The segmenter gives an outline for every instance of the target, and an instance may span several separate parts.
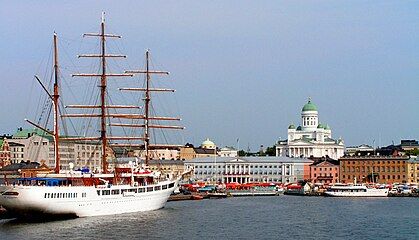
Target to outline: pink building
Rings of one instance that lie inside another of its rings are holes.
[[[310,167],[310,178],[312,183],[316,183],[333,184],[339,182],[339,165],[338,161],[330,160],[324,160],[313,163]]]

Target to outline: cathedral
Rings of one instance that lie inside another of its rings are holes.
[[[293,124],[289,125],[288,130],[288,140],[278,141],[276,148],[276,156],[303,157],[323,157],[327,156],[333,159],[338,159],[344,155],[344,143],[342,139],[336,140],[332,138],[332,131],[328,124],[319,123],[317,106],[309,99],[307,103],[303,106],[301,114],[301,125],[297,127]]]

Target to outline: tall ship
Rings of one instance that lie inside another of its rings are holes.
[[[18,217],[28,217],[48,215],[65,215],[77,217],[108,215],[156,210],[164,207],[171,193],[178,187],[178,183],[185,172],[176,176],[172,174],[163,175],[158,171],[151,171],[148,165],[153,149],[164,147],[179,147],[178,145],[160,144],[151,144],[151,136],[150,129],[184,129],[180,126],[159,124],[159,122],[177,121],[181,118],[156,116],[152,110],[151,99],[151,92],[175,92],[171,89],[155,88],[151,87],[151,75],[169,75],[167,71],[150,70],[150,54],[148,49],[145,54],[145,69],[126,71],[122,73],[109,73],[107,67],[107,59],[125,58],[127,56],[107,53],[105,42],[109,39],[122,37],[114,34],[105,33],[105,25],[104,14],[102,14],[101,29],[99,33],[86,33],[84,37],[98,37],[100,41],[100,53],[79,55],[84,58],[96,58],[100,60],[100,70],[96,73],[85,73],[73,74],[73,77],[85,77],[99,81],[99,98],[96,105],[69,105],[64,108],[83,109],[92,109],[90,114],[60,114],[59,104],[61,103],[58,59],[57,34],[53,38],[53,71],[54,75],[52,94],[39,78],[35,76],[38,81],[46,92],[52,104],[53,120],[53,130],[29,120],[27,122],[53,137],[55,166],[54,173],[39,175],[29,178],[20,178],[17,183],[2,186],[0,194],[0,204],[11,214]],[[94,171],[87,169],[76,171],[73,163],[69,163],[69,170],[64,170],[60,164],[60,147],[59,143],[72,141],[87,142],[94,142],[100,146],[101,156],[101,171]],[[143,106],[133,105],[114,105],[108,99],[108,78],[131,77],[137,74],[143,74],[145,82],[142,87],[120,88],[119,91],[130,91],[142,93]],[[92,136],[88,137],[60,135],[60,128],[59,119],[66,118],[89,118],[99,120],[99,136]],[[127,159],[117,159],[110,169],[108,159],[109,150],[116,146],[121,147],[125,146],[136,147],[142,151],[142,158],[134,157]],[[130,136],[114,136],[110,134],[110,127],[118,127],[126,129],[140,129],[141,134]],[[126,110],[128,109],[142,109],[135,113],[112,113],[108,110]]]
[[[338,184],[333,186],[332,186],[324,192],[326,196],[339,197],[387,197],[389,192],[389,188],[370,188],[364,185],[348,185]]]

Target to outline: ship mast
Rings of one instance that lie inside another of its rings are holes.
[[[150,120],[181,120],[180,118],[170,117],[160,117],[150,116],[150,105],[151,99],[150,92],[175,92],[175,89],[155,88],[150,88],[151,74],[158,74],[169,75],[169,72],[166,71],[150,70],[150,51],[147,49],[145,54],[146,62],[145,70],[134,70],[124,71],[127,73],[145,74],[146,78],[146,84],[145,88],[120,88],[120,90],[135,91],[141,91],[145,92],[144,105],[144,124],[112,124],[112,126],[138,127],[144,128],[144,142],[145,160],[145,164],[148,165],[150,158],[150,148],[152,147],[156,148],[161,147],[181,147],[178,145],[150,145],[150,138],[149,129],[152,128],[178,129],[185,129],[181,126],[161,125],[150,124]]]
[[[149,144],[150,142],[148,130],[149,130],[149,113],[150,95],[149,84],[150,80],[149,63],[149,51],[147,48],[146,55],[146,83],[145,100],[144,98],[145,104],[145,113],[144,124],[145,126],[144,131],[144,135],[145,141],[144,139],[145,158],[145,164],[148,164],[150,158],[149,153]]]
[[[59,96],[58,75],[59,75],[58,68],[58,54],[57,39],[57,35],[58,34],[54,33],[54,87],[53,91],[54,91],[53,97],[54,113],[54,142],[55,164],[55,173],[59,173],[60,169],[60,165],[59,146],[59,134],[58,117],[59,111],[58,107],[59,101]]]
[[[101,157],[102,155],[102,169],[104,173],[107,173],[107,147],[106,124],[106,115],[105,117],[106,111],[105,107],[106,101],[105,97],[106,95],[106,87],[107,83],[106,74],[106,63],[105,50],[106,52],[105,43],[105,25],[104,14],[102,14],[101,29],[100,40],[101,38],[101,54],[100,59],[101,57],[102,72],[101,77],[100,94],[101,102],[100,100],[101,116],[101,128],[100,132],[101,134],[102,152]]]
[[[100,77],[100,105],[70,105],[65,108],[93,108],[100,109],[100,114],[70,114],[62,115],[62,117],[96,117],[100,118],[100,137],[87,137],[65,138],[62,140],[74,141],[78,140],[87,141],[101,141],[101,150],[102,172],[107,174],[108,170],[107,155],[107,150],[110,144],[107,142],[110,140],[141,140],[144,138],[130,137],[112,137],[107,135],[107,117],[124,118],[134,117],[132,114],[108,114],[107,108],[139,108],[138,106],[116,105],[107,105],[106,99],[107,95],[107,77],[120,77],[133,76],[133,74],[122,73],[118,74],[107,73],[106,64],[106,58],[126,58],[126,55],[106,54],[106,38],[122,38],[118,35],[108,34],[105,33],[105,24],[104,11],[102,14],[101,29],[100,33],[87,33],[82,36],[87,37],[99,37],[100,39],[101,50],[100,54],[89,54],[79,55],[78,57],[100,58],[101,64],[101,74],[89,73],[73,74],[72,77]]]
[[[100,113],[84,114],[69,114],[61,115],[61,117],[86,118],[100,118],[100,136],[96,137],[71,137],[61,138],[61,141],[101,141],[102,150],[102,173],[108,173],[107,156],[107,148],[115,146],[121,147],[126,146],[135,146],[144,147],[146,154],[146,165],[150,158],[150,147],[180,147],[180,145],[150,145],[149,128],[155,128],[178,129],[184,129],[184,127],[178,126],[171,126],[150,124],[150,120],[180,120],[180,118],[172,117],[168,117],[150,116],[150,103],[151,99],[150,92],[173,92],[176,90],[159,88],[150,88],[151,74],[170,74],[165,71],[154,71],[149,69],[149,51],[146,52],[146,70],[139,70],[125,71],[125,73],[108,73],[106,67],[107,58],[112,58],[127,57],[123,55],[110,54],[106,53],[106,40],[109,38],[120,38],[122,36],[105,33],[105,21],[103,12],[102,17],[100,33],[87,33],[82,36],[96,37],[100,37],[100,42],[101,50],[100,54],[89,54],[79,55],[78,57],[100,58],[101,64],[101,70],[100,74],[94,73],[81,73],[71,75],[74,77],[100,77],[100,105],[69,105],[65,108],[77,108],[82,109],[91,108],[100,109]],[[108,105],[106,101],[107,97],[107,77],[124,77],[128,76],[132,77],[135,73],[146,74],[147,83],[145,88],[120,88],[120,90],[145,91],[145,109],[144,114],[110,113],[108,111],[109,108],[117,108],[121,109],[132,108],[140,108],[139,106],[119,105]],[[136,137],[137,136],[108,136],[107,131],[107,126],[128,127],[132,127],[145,128],[144,135]],[[108,123],[107,118],[117,118],[134,120],[139,119],[144,120],[144,124]],[[144,144],[120,143],[113,144],[108,142],[112,140],[137,140],[144,141]]]
[[[57,35],[54,31],[53,41],[54,51],[54,66],[53,64],[54,72],[54,76],[53,95],[49,92],[38,76],[34,76],[43,89],[47,94],[52,101],[53,105],[53,112],[54,116],[53,125],[53,132],[27,119],[25,121],[38,128],[53,136],[54,146],[54,153],[55,167],[54,172],[58,174],[60,171],[60,167],[59,144],[59,126],[58,121],[59,115],[58,117],[59,111],[59,83],[58,85],[59,76],[58,53]]]

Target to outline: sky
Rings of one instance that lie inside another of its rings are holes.
[[[169,112],[181,116],[185,127],[181,141],[198,145],[208,137],[220,146],[231,146],[255,150],[261,145],[272,146],[278,139],[287,139],[287,128],[290,123],[299,124],[301,109],[310,96],[318,108],[320,122],[329,124],[334,138],[343,138],[346,146],[365,144],[384,146],[404,139],[419,139],[419,2],[413,1],[126,1],[2,1],[0,9],[0,68],[1,76],[0,115],[0,133],[14,133],[19,126],[29,127],[22,119],[34,116],[32,112],[39,107],[38,96],[42,91],[34,82],[33,74],[42,74],[51,52],[52,33],[56,30],[60,39],[60,48],[68,48],[61,54],[63,70],[71,84],[79,86],[82,82],[69,78],[72,66],[79,69],[89,68],[75,56],[95,48],[80,36],[84,33],[98,31],[102,11],[106,12],[107,30],[123,36],[122,42],[112,45],[128,56],[125,67],[118,65],[114,69],[119,70],[142,65],[145,49],[151,49],[154,63],[172,73],[163,83],[176,89]]]

